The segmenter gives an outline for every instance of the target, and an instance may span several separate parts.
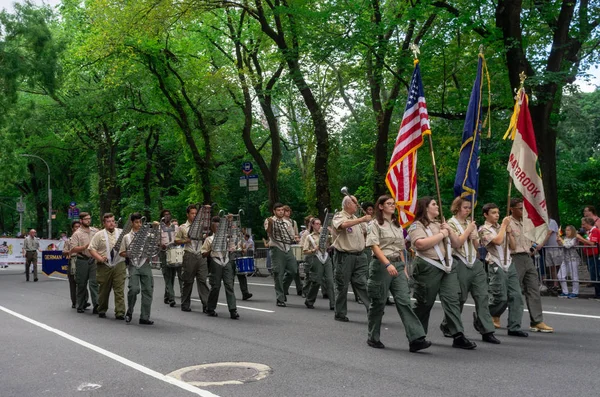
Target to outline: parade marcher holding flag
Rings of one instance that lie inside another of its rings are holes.
[[[507,168],[513,183],[524,199],[514,199],[510,201],[511,219],[511,226],[516,242],[516,249],[512,252],[511,256],[518,273],[522,289],[525,296],[530,316],[530,331],[535,332],[551,333],[555,330],[543,322],[543,318],[538,273],[535,265],[531,257],[535,249],[535,245],[543,243],[548,233],[548,217],[542,180],[537,171],[538,154],[532,121],[528,107],[528,98],[523,87],[517,93],[515,108],[509,128],[503,139],[509,137],[513,140],[513,144]],[[522,82],[526,78],[522,74]]]
[[[493,335],[495,330],[489,310],[489,305],[487,277],[483,264],[477,257],[477,249],[479,245],[479,236],[477,232],[477,227],[472,216],[472,210],[475,205],[478,188],[479,172],[479,153],[481,129],[482,95],[484,79],[483,72],[488,76],[488,93],[489,91],[489,77],[482,47],[480,47],[477,75],[473,86],[464,126],[458,166],[454,186],[455,199],[452,204],[451,211],[454,216],[447,222],[459,239],[460,247],[452,249],[452,253],[460,288],[460,307],[461,313],[470,292],[475,303],[476,311],[473,315],[475,329],[482,334],[482,341],[499,345],[500,341]],[[452,336],[446,326],[447,321],[445,317],[440,327],[446,337]]]
[[[386,178],[386,183],[398,208],[401,227],[409,226],[414,220],[408,231],[409,236],[417,255],[415,259],[413,277],[415,281],[414,296],[416,300],[414,310],[426,334],[431,310],[438,294],[445,314],[450,335],[454,338],[453,347],[465,349],[475,349],[476,345],[464,336],[459,301],[460,291],[456,271],[452,264],[451,247],[450,241],[458,247],[458,238],[446,222],[438,205],[441,200],[436,165],[418,58],[418,47],[411,45],[415,58],[415,66],[409,89],[407,103]],[[416,176],[417,150],[423,143],[424,134],[429,137],[433,168],[438,196],[437,203],[432,197],[425,197],[417,200],[417,180]]]

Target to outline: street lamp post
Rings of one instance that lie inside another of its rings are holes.
[[[48,174],[48,231],[48,238],[51,239],[52,235],[52,199],[51,180],[50,169],[48,163],[42,158],[36,155],[26,154],[20,154],[24,157],[29,157],[36,158],[42,161],[46,165]]]

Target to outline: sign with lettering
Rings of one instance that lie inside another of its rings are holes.
[[[63,255],[62,251],[42,251],[42,272],[47,275],[51,275],[55,273],[68,274],[68,259]]]

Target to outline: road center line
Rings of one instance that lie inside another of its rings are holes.
[[[173,385],[197,395],[204,397],[220,397],[211,392],[191,385],[187,383],[160,373],[109,351],[54,328],[13,311],[0,305],[0,310],[45,330],[53,333],[73,342],[89,349],[127,366],[161,381]]]
[[[276,311],[263,309],[255,308],[251,307],[241,306],[236,305],[238,309],[244,309],[254,311],[269,313],[273,313]],[[191,298],[192,301],[201,302],[201,300],[193,298]],[[223,306],[227,306],[227,304],[225,303],[218,303],[218,305]]]

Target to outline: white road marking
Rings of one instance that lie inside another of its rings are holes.
[[[261,312],[270,313],[274,313],[275,311],[263,309],[256,308],[243,306],[237,306],[238,309],[243,309]],[[201,302],[201,300],[192,298],[191,301]],[[219,301],[218,305],[223,306],[227,306],[227,304],[225,303],[220,303]]]
[[[85,341],[64,332],[32,319],[4,307],[0,305],[0,310],[55,334],[107,357],[147,375],[164,382],[178,387],[182,389],[203,397],[220,397],[210,392],[191,385],[187,383],[160,373],[109,351]]]

